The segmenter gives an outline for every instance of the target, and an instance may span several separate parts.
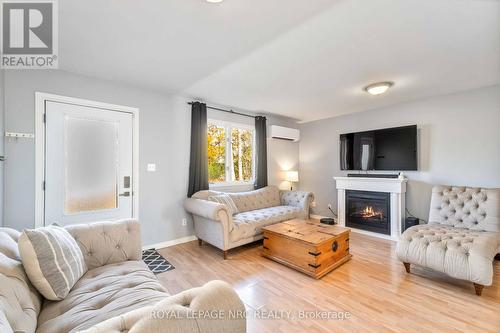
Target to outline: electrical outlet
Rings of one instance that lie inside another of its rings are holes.
[[[182,226],[187,226],[187,220],[188,219],[184,218],[182,220]]]
[[[155,172],[156,170],[156,164],[152,163],[148,164],[147,165],[147,171],[150,172]]]

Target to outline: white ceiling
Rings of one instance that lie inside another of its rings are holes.
[[[500,0],[226,0],[220,4],[209,4],[202,0],[60,0],[60,68],[72,72],[118,81],[160,91],[180,94],[246,110],[278,114],[307,121],[377,108],[406,101],[493,85],[500,84]],[[363,85],[386,80],[394,81],[395,85],[386,95],[370,96],[362,91]]]

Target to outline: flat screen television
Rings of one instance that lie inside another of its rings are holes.
[[[379,170],[402,171],[417,170],[417,125],[391,128],[360,132],[344,134],[340,134],[340,164],[341,170]]]

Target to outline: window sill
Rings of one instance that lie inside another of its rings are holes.
[[[210,184],[209,187],[210,190],[222,191],[222,192],[226,191],[231,192],[245,191],[249,191],[254,189],[254,185],[253,181],[248,183],[226,183]]]

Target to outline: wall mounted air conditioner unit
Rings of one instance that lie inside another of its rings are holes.
[[[270,134],[272,138],[280,139],[285,140],[296,142],[298,142],[300,138],[300,131],[297,129],[289,128],[280,126],[272,125],[270,127]]]

